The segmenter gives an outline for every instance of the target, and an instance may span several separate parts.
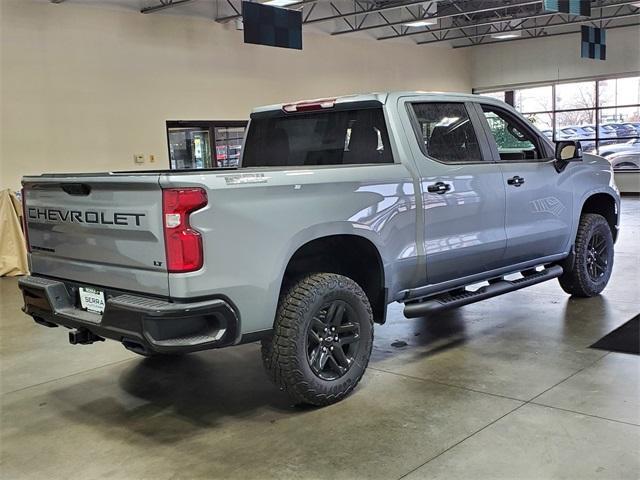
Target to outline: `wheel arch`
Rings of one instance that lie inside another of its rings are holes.
[[[607,221],[611,230],[614,241],[616,241],[618,232],[619,210],[619,205],[614,196],[607,192],[596,192],[587,196],[583,202],[578,220],[583,214],[590,213],[598,214],[604,217]]]
[[[280,293],[290,283],[305,274],[323,272],[340,274],[348,277],[355,281],[363,290],[367,296],[371,305],[375,323],[384,323],[386,319],[387,291],[385,284],[385,272],[383,259],[377,246],[369,239],[363,236],[349,233],[340,233],[322,236],[308,241],[297,248],[288,261],[283,274],[280,289]]]

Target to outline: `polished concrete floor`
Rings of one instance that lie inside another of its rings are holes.
[[[371,366],[354,394],[341,403],[322,409],[294,407],[264,376],[257,344],[198,354],[176,359],[143,359],[125,351],[120,345],[108,342],[91,346],[67,345],[65,330],[39,327],[22,314],[15,279],[0,279],[1,438],[0,475],[3,479],[107,478],[116,479],[237,478],[241,479],[296,478],[353,479],[357,478],[530,479],[637,479],[640,475],[640,357],[591,349],[589,345],[640,312],[640,199],[623,199],[623,230],[617,249],[613,278],[602,296],[586,300],[571,300],[554,281],[447,313],[436,320],[404,319],[399,305],[390,306],[387,325],[376,328],[376,338]]]

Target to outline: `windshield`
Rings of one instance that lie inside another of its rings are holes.
[[[357,110],[311,112],[309,113],[271,116],[252,119],[248,131],[242,163],[242,167],[341,165],[348,164],[393,163],[383,112],[381,108],[370,108]]]

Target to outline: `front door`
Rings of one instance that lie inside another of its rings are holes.
[[[413,102],[409,109],[421,152],[417,156],[417,165],[421,181],[424,212],[424,241],[428,284],[435,284],[458,279],[500,267],[506,244],[504,223],[505,215],[505,190],[499,165],[484,160],[487,148],[486,137],[477,137],[476,130],[481,127],[480,120],[472,105],[459,102]]]
[[[480,104],[478,109],[484,119],[489,132],[493,158],[500,166],[506,191],[506,222],[507,244],[504,260],[505,264],[513,264],[565,253],[569,247],[573,216],[572,187],[571,175],[567,172],[557,172],[554,164],[552,149],[526,122],[515,113],[494,105]]]

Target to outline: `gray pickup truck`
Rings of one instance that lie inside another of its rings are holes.
[[[556,278],[565,292],[581,298],[600,294],[610,278],[619,220],[619,196],[608,161],[582,153],[578,142],[558,142],[555,146],[511,107],[494,99],[471,95],[401,92],[352,96],[262,107],[252,111],[239,168],[189,171],[147,171],[88,174],[48,174],[23,178],[25,219],[31,274],[19,280],[27,313],[40,325],[68,327],[71,344],[87,344],[109,338],[142,355],[175,354],[261,341],[265,368],[277,385],[299,402],[324,406],[344,398],[359,382],[368,364],[373,342],[373,323],[384,324],[387,304],[401,301],[406,317],[433,316],[445,308],[457,307]]]

